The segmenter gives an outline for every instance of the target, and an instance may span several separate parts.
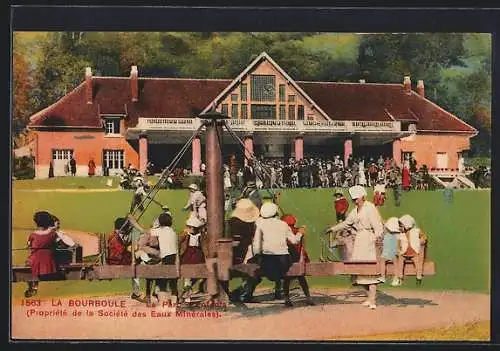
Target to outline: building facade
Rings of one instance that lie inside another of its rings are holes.
[[[144,171],[149,160],[153,162],[158,170],[168,165],[202,122],[198,117],[213,108],[229,117],[227,124],[245,145],[246,151],[271,158],[280,158],[342,155],[346,161],[349,156],[391,156],[399,163],[411,154],[420,166],[426,164],[429,169],[458,170],[459,160],[470,147],[470,138],[478,134],[474,128],[429,100],[425,96],[423,81],[418,81],[416,92],[412,90],[410,77],[404,77],[402,84],[354,83],[295,81],[266,53],[262,53],[234,79],[192,79],[139,77],[137,66],[132,66],[129,77],[93,77],[90,66],[86,69],[85,80],[72,91],[47,108],[30,117],[29,129],[35,131],[35,173],[37,178],[47,178],[51,162],[55,176],[65,175],[64,166],[72,156],[77,162],[77,175],[87,175],[89,160],[96,163],[96,174],[115,173],[129,164]],[[205,135],[202,130],[192,141],[191,149],[179,164],[199,174],[204,157]],[[224,133],[224,155],[235,154],[244,162],[243,148],[228,134]]]

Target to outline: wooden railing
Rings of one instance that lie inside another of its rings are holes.
[[[322,121],[300,120],[293,120],[259,119],[255,120],[249,119],[228,119],[228,124],[233,130],[238,131],[252,132],[257,131],[275,131],[314,132],[401,132],[401,122],[393,121]],[[202,121],[198,118],[161,118],[140,118],[135,129],[148,130],[179,130],[194,131],[201,125]]]

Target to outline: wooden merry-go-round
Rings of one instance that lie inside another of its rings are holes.
[[[226,122],[227,117],[214,110],[200,116],[203,122],[183,147],[179,153],[161,175],[159,180],[149,191],[147,196],[142,200],[144,205],[138,214],[138,207],[128,215],[128,222],[135,225],[154,198],[161,186],[196,136],[205,131],[206,141],[206,155],[207,159],[206,172],[207,217],[206,232],[208,239],[208,253],[205,264],[180,264],[177,259],[176,265],[153,265],[135,264],[134,259],[134,245],[132,245],[132,265],[106,265],[106,239],[103,234],[99,234],[99,254],[94,262],[83,263],[80,247],[67,249],[65,262],[59,265],[59,272],[57,280],[99,280],[128,279],[205,278],[207,283],[207,295],[210,300],[229,302],[229,281],[234,278],[260,275],[259,266],[253,263],[233,264],[233,247],[238,243],[231,238],[224,237],[225,220],[222,151],[222,137],[224,128],[239,143],[245,156],[255,162],[259,162],[251,151],[247,150],[243,142],[231,129]],[[333,248],[335,239],[324,233],[317,233],[321,241],[322,250],[319,262],[306,262],[303,257],[288,270],[287,276],[295,277],[302,276],[369,275],[380,274],[377,261],[354,261],[346,259],[346,255],[331,256],[328,251]],[[12,266],[12,282],[26,282],[32,280],[31,270],[30,266]],[[427,260],[424,255],[421,260],[423,276],[436,275],[435,263]],[[414,262],[405,262],[403,269],[404,276],[415,276],[417,272]],[[395,274],[395,266],[393,262],[386,262],[386,275],[390,276]],[[342,254],[342,243],[337,242],[336,247]],[[277,194],[272,194],[271,199],[277,201]],[[420,254],[425,255],[425,243]]]

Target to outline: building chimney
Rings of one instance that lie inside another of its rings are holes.
[[[425,97],[425,93],[424,82],[423,80],[418,80],[417,88],[417,92],[420,96]]]
[[[361,79],[360,78],[359,83],[364,84],[365,83],[365,79]]]
[[[132,100],[134,102],[138,101],[138,73],[137,66],[131,66],[130,79],[131,90]]]
[[[92,104],[93,102],[92,80],[92,72],[91,67],[86,67],[85,74],[86,97],[87,104]]]
[[[411,92],[411,81],[410,76],[404,76],[404,81],[403,83],[405,92],[408,94],[412,93]]]

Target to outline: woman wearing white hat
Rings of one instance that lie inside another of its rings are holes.
[[[275,217],[279,214],[277,205],[271,202],[265,202],[260,209],[260,217],[256,222],[256,229],[252,246],[254,255],[261,254],[261,268],[265,276],[270,280],[274,282],[278,282],[282,279],[289,279],[285,276],[292,264],[288,249],[287,240],[292,244],[298,244],[302,237],[302,232],[294,235],[287,223]],[[285,306],[289,307],[293,306],[289,297],[289,289],[285,289],[290,284],[284,284]]]
[[[335,232],[344,230],[350,228],[355,232],[355,237],[351,260],[356,261],[377,261],[376,246],[376,240],[382,238],[384,229],[381,217],[377,209],[374,204],[366,200],[367,193],[362,186],[357,185],[349,188],[349,193],[356,206],[349,214],[345,221],[332,227],[327,231]],[[362,303],[372,309],[376,309],[376,285],[380,282],[377,276],[356,276],[356,284],[363,285],[368,291],[368,299]]]
[[[400,283],[404,273],[404,260],[411,260],[415,266],[417,274],[417,286],[420,286],[423,278],[423,268],[425,252],[425,245],[428,240],[427,236],[421,229],[417,227],[415,219],[407,214],[399,218],[399,222],[402,233],[403,231],[402,239],[400,242],[400,247],[398,259],[398,264],[397,277]]]

